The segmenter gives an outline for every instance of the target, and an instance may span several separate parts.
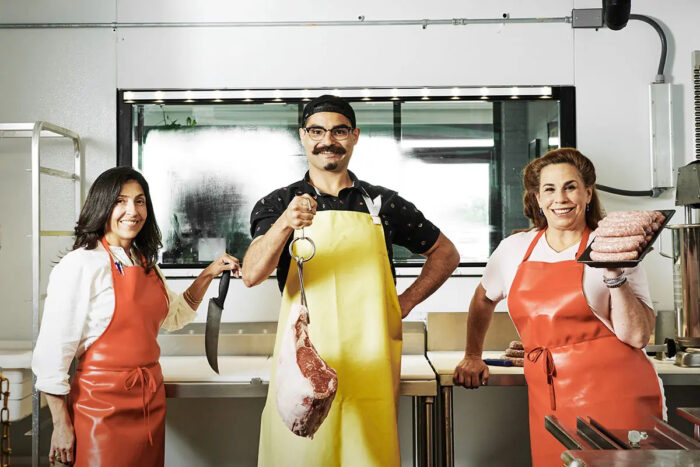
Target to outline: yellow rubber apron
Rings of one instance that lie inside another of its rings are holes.
[[[277,332],[270,385],[262,417],[258,461],[258,466],[379,466],[388,467],[400,465],[397,422],[398,390],[400,371],[402,330],[401,313],[387,253],[382,225],[378,215],[380,199],[373,201],[365,194],[365,201],[371,214],[349,211],[322,211],[317,213],[311,226],[306,228],[306,235],[314,241],[317,250],[313,259],[304,264],[304,285],[309,308],[311,340],[322,358],[338,373],[338,389],[328,416],[311,440],[294,435],[283,423],[276,407],[275,381],[277,357],[291,304],[300,302],[297,266],[292,260],[283,294]]]

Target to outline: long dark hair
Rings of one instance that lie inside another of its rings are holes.
[[[527,165],[523,171],[523,183],[525,191],[523,198],[525,216],[531,219],[536,229],[540,230],[547,227],[546,218],[540,214],[540,209],[535,195],[539,192],[540,175],[543,168],[552,164],[567,163],[573,165],[578,171],[586,188],[592,188],[592,196],[586,214],[586,224],[590,229],[595,230],[603,216],[601,204],[595,187],[596,175],[593,163],[585,156],[575,148],[561,148],[547,152],[543,157],[534,160]]]
[[[130,167],[116,167],[108,170],[99,175],[91,187],[74,230],[76,239],[73,246],[74,250],[78,248],[94,249],[105,234],[105,226],[110,219],[113,210],[124,184],[130,181],[135,181],[140,184],[146,198],[147,216],[144,224],[132,243],[137,252],[145,257],[145,267],[148,272],[156,265],[159,250],[162,245],[161,238],[161,233],[155,218],[148,184],[142,174]]]

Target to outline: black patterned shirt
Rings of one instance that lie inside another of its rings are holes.
[[[332,210],[341,210],[363,212],[368,212],[363,196],[363,189],[372,199],[381,194],[382,203],[379,215],[383,224],[385,242],[392,272],[395,279],[392,244],[403,246],[415,254],[422,254],[431,248],[436,242],[440,232],[438,228],[425,217],[413,204],[399,196],[395,191],[358,180],[354,174],[349,171],[353,185],[340,191],[337,197],[319,192],[310,182],[308,171],[303,179],[272,192],[258,201],[253,208],[251,215],[251,235],[253,239],[265,234],[286,209],[295,196],[309,194],[318,202],[317,211]],[[284,288],[291,258],[287,249],[291,236],[282,252],[277,268],[277,278],[280,291]]]

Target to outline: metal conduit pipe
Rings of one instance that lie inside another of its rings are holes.
[[[656,80],[657,83],[661,83],[665,81],[664,72],[667,54],[667,41],[665,33],[659,24],[652,18],[648,16],[637,14],[630,14],[629,18],[632,19],[644,22],[650,25],[655,29],[659,36],[661,41],[661,51]]]
[[[571,23],[571,17],[529,18],[511,18],[505,13],[503,18],[463,18],[441,19],[389,20],[365,20],[365,16],[359,16],[358,20],[348,21],[276,21],[254,22],[125,22],[45,23],[0,23],[0,29],[62,29],[85,28],[109,28],[113,29],[124,28],[197,28],[201,27],[224,28],[263,27],[308,27],[331,26],[420,26],[424,29],[434,25],[448,25],[461,26],[481,24],[511,24],[534,23]]]
[[[640,197],[657,197],[660,193],[656,194],[653,190],[642,190],[638,191],[634,190],[627,190],[615,188],[599,184],[595,185],[598,190],[606,192],[623,196]]]
[[[667,54],[667,38],[661,26],[652,18],[644,15],[636,14],[630,14],[628,19],[638,20],[646,23],[650,25],[655,29],[659,36],[661,41],[661,50],[655,83],[664,83],[665,79],[664,72]],[[627,190],[615,188],[599,184],[595,184],[598,190],[622,196],[637,197],[650,197],[654,198],[659,196],[666,189],[660,188],[653,188],[649,190]]]

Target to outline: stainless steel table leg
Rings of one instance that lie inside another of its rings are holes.
[[[425,446],[426,428],[425,406],[424,397],[412,396],[413,414],[413,463],[414,467],[422,467],[426,466],[425,458],[426,454]]]
[[[414,396],[411,398],[412,404],[412,442],[413,462],[413,466],[416,467],[420,466],[419,449],[419,432],[418,425],[419,413],[419,409],[418,398]]]
[[[454,464],[454,457],[453,446],[454,442],[453,431],[453,425],[452,390],[452,386],[443,386],[441,388],[442,416],[443,426],[441,427],[443,431],[443,462],[445,467],[452,467]]]
[[[425,420],[426,433],[425,431],[425,463],[426,467],[433,467],[434,463],[434,454],[433,417],[434,398],[430,396],[422,398],[424,399]]]

